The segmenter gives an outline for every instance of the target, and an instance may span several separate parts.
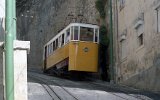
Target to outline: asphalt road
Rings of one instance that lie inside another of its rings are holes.
[[[109,83],[97,80],[93,81],[75,81],[64,79],[59,78],[51,76],[44,75],[43,73],[32,72],[28,72],[28,100],[160,100],[160,95],[157,93],[148,92],[134,89],[132,88],[110,84]]]

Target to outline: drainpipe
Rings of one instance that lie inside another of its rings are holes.
[[[14,64],[13,49],[13,11],[14,13],[13,8],[13,0],[6,0],[6,24],[5,33],[6,31],[5,38],[5,93],[6,91],[5,96],[6,100],[14,100]]]
[[[114,72],[113,63],[114,65],[113,56],[113,28],[112,15],[112,0],[109,1],[110,9],[110,36],[109,34],[110,42],[110,68],[111,82],[115,81],[114,80]]]

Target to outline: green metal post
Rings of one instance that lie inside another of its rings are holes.
[[[5,38],[5,84],[6,100],[14,100],[14,65],[13,50],[13,7],[12,9],[13,5],[13,0],[6,0],[6,26],[5,33],[6,31]]]
[[[16,15],[16,0],[13,0],[13,20],[14,18],[13,23],[13,39],[16,40],[16,20],[17,22]]]
[[[114,72],[113,63],[114,65],[113,56],[113,29],[112,16],[112,0],[110,0],[110,5],[109,3],[110,7],[110,70],[111,76],[111,80],[114,81]]]

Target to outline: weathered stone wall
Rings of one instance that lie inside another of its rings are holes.
[[[0,100],[3,100],[4,91],[3,78],[3,47],[1,47],[1,46],[3,43],[1,42],[4,42],[4,37],[5,31],[4,33],[5,23],[4,24],[5,20],[4,22],[5,14],[5,0],[1,0],[0,2]]]
[[[0,19],[0,42],[3,42],[4,40],[5,31],[4,30],[4,23],[5,21],[3,17],[1,18]]]
[[[125,0],[125,4],[124,6],[120,11],[120,2],[118,2],[118,23],[117,21],[118,27],[118,35],[117,33],[118,39],[118,44],[117,46],[118,50],[118,55],[116,55],[118,60],[116,60],[117,65],[116,68],[116,77],[118,82],[121,83],[139,88],[153,90],[159,91],[160,90],[160,86],[157,84],[160,84],[160,37],[160,33],[157,33],[157,16],[155,8],[159,1],[160,0]],[[144,13],[143,26],[144,24],[144,43],[142,46],[138,46],[138,37],[137,32],[135,28],[135,24],[137,20],[137,19],[141,18]],[[121,59],[122,57],[122,53],[121,51],[123,47],[120,41],[123,35],[125,35],[126,45],[125,49],[124,49],[127,56],[123,59]],[[117,27],[116,25],[115,23],[115,27]]]
[[[5,17],[5,0],[1,0],[0,5],[1,5],[0,8],[0,42],[4,41],[4,33],[5,23],[4,25],[5,21],[4,19]]]
[[[17,14],[18,18],[17,23],[18,38],[20,39],[27,40],[31,41],[31,51],[29,56],[28,57],[28,67],[35,68],[42,68],[43,49],[43,45],[48,41],[67,25],[72,22],[80,22],[96,24],[96,20],[97,12],[95,8],[95,0],[47,0],[39,0],[39,2],[37,2],[33,0],[34,1],[28,1],[24,6],[26,7],[19,7],[17,10]]]
[[[4,89],[3,84],[3,49],[0,45],[0,100],[3,100],[3,94],[4,96],[3,91],[3,87]],[[0,43],[1,45],[1,41]]]

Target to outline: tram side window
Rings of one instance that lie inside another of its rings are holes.
[[[53,53],[53,43],[50,44],[51,48],[51,53]]]
[[[49,43],[49,56],[51,53],[51,45]]]
[[[59,48],[58,47],[58,39],[57,37],[56,42],[55,49]]]
[[[74,40],[78,40],[78,36],[79,28],[80,27],[76,26],[74,28]]]
[[[56,48],[55,47],[55,40],[53,43],[53,52]]]
[[[52,52],[52,44],[50,44],[50,55]]]
[[[74,27],[72,25],[71,30],[71,40],[74,40]]]
[[[98,42],[98,29],[95,29],[95,42]]]
[[[93,28],[81,27],[80,30],[80,40],[83,41],[93,41],[94,31],[94,29]]]
[[[44,57],[45,60],[47,57],[47,46],[45,46]]]
[[[62,43],[62,36],[60,36],[59,39],[58,47],[61,47]]]
[[[49,50],[49,44],[47,47],[47,53],[48,51],[47,55],[49,56],[50,55]]]
[[[66,32],[66,43],[68,43],[70,39],[70,30],[69,28]]]
[[[64,34],[62,34],[62,47],[64,44]]]

